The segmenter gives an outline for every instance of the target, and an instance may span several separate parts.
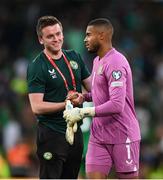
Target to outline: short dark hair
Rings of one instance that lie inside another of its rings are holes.
[[[36,30],[38,36],[41,36],[42,34],[42,30],[44,27],[51,26],[57,24],[59,24],[62,29],[63,29],[62,26],[61,22],[55,17],[53,16],[43,16],[39,18],[37,23]]]
[[[105,18],[98,18],[96,19],[91,20],[88,24],[88,26],[104,26],[108,28],[112,28],[113,31],[113,26],[109,19]]]

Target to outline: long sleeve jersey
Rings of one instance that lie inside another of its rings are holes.
[[[93,119],[91,127],[91,137],[101,142],[101,143],[114,144],[127,143],[135,141],[140,140],[140,131],[138,121],[136,115],[134,106],[133,89],[133,85],[132,74],[130,66],[126,58],[119,52],[113,48],[101,59],[97,56],[94,60],[92,74],[92,87],[91,92],[92,98],[95,108],[96,115]]]

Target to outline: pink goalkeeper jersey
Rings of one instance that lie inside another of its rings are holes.
[[[135,141],[140,140],[140,131],[138,121],[137,122],[134,106],[133,90],[132,77],[132,73],[128,62],[124,56],[119,52],[113,48],[101,59],[99,61],[99,57],[95,57],[94,61],[92,73],[92,88],[91,92],[92,98],[95,108],[96,115],[93,119],[91,126],[91,134],[90,138],[95,141],[97,141],[101,143],[114,144],[127,143]]]

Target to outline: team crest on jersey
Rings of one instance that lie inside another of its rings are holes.
[[[74,70],[78,69],[78,65],[76,61],[71,60],[70,63],[70,64],[73,70],[74,68]]]
[[[57,78],[55,69],[51,69],[53,70],[49,70],[47,71],[51,74],[50,75],[53,79],[56,78]]]
[[[43,156],[45,160],[49,160],[52,159],[52,155],[53,156],[51,152],[45,152],[43,155]]]
[[[122,75],[122,72],[119,70],[115,71],[112,72],[112,77],[116,80],[120,79]]]

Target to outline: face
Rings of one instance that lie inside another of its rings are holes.
[[[45,49],[46,49],[51,52],[55,53],[60,51],[62,47],[63,43],[63,37],[64,39],[62,29],[59,24],[54,24],[56,25],[48,26],[42,29],[42,35],[43,36],[39,37],[39,42],[44,45]]]
[[[98,30],[97,32],[97,29],[93,26],[88,26],[86,30],[86,36],[84,40],[86,48],[87,48],[89,52],[96,53],[97,53],[98,49],[99,51],[100,45],[99,41],[100,37],[100,34]]]

